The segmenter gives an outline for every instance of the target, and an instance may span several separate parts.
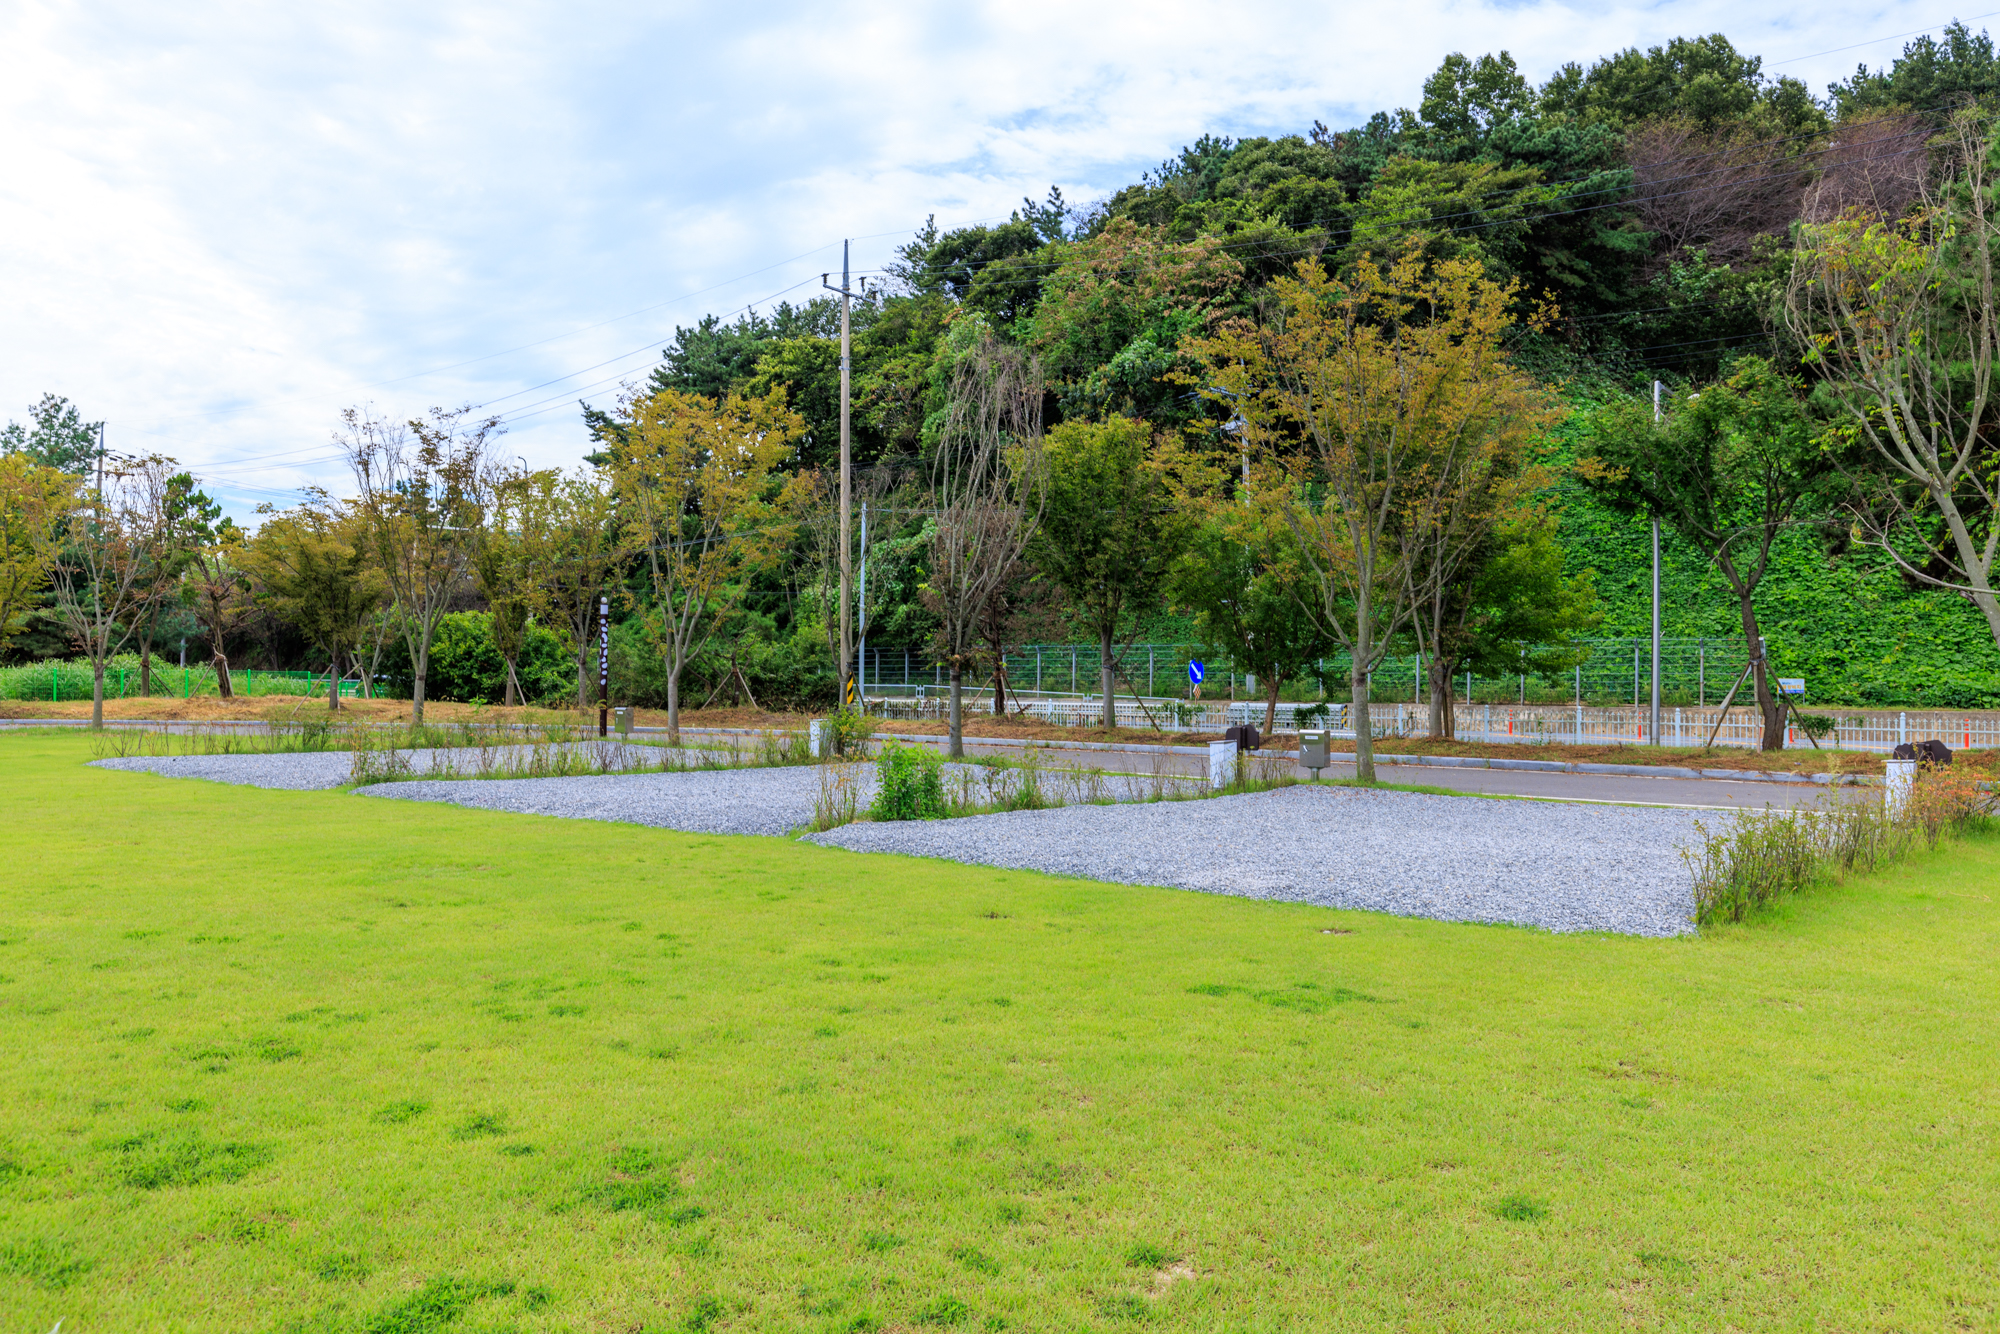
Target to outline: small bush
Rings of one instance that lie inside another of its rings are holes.
[[[873,735],[873,722],[855,710],[843,708],[828,717],[833,747],[836,754],[844,757],[865,755],[867,743]]]
[[[878,821],[896,821],[944,818],[947,812],[942,780],[942,759],[937,753],[924,747],[891,744],[884,749],[878,761],[878,789],[869,814]]]

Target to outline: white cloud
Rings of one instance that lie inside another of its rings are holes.
[[[625,368],[640,372],[675,325],[792,287],[804,297],[839,259],[838,239],[998,215],[1057,182],[1076,201],[1114,189],[1201,135],[1299,132],[1319,118],[1337,127],[1418,98],[1420,82],[1446,52],[1510,49],[1531,77],[1626,46],[1716,30],[1776,61],[1938,21],[1908,4],[1814,8],[1454,3],[1337,6],[1265,3],[710,6],[325,3],[319,6],[74,4],[19,0],[0,30],[0,417],[19,414],[45,390],[69,395],[124,448],[170,452],[224,484],[238,509],[311,479],[340,484],[327,436],[342,405],[371,400],[394,413],[468,401],[558,405],[517,425],[509,446],[536,462],[569,462],[584,448],[571,391]],[[1781,68],[1814,84],[1900,49],[1893,41]],[[879,267],[899,237],[859,242],[857,264]],[[548,389],[521,392],[624,352],[622,361]],[[714,288],[635,319],[609,318]],[[729,280],[810,250],[806,257],[741,282]]]

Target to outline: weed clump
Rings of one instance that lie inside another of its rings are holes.
[[[454,1140],[463,1141],[481,1137],[499,1137],[508,1133],[504,1116],[497,1114],[475,1114],[460,1121],[451,1131],[451,1136]]]
[[[238,1142],[211,1143],[192,1133],[164,1141],[152,1133],[120,1139],[112,1147],[117,1156],[117,1174],[126,1184],[146,1190],[236,1181],[272,1161],[275,1155],[267,1146]]]
[[[82,1256],[66,1242],[51,1242],[40,1239],[0,1246],[0,1274],[29,1279],[45,1289],[60,1290],[68,1287],[92,1268],[94,1262]]]
[[[915,1317],[917,1324],[947,1327],[963,1324],[971,1315],[970,1308],[962,1301],[947,1294],[937,1298],[920,1308]]]
[[[942,759],[936,752],[922,746],[907,746],[892,743],[884,748],[878,760],[876,796],[870,808],[870,816],[879,821],[898,821],[945,818],[947,811],[942,780]]]
[[[1869,872],[1906,854],[1919,841],[1932,850],[1946,836],[1957,837],[1988,823],[1995,809],[1996,795],[1982,789],[1974,777],[1947,769],[1926,769],[1900,811],[1892,812],[1882,803],[1825,801],[1812,809],[1737,811],[1716,829],[1696,820],[1698,845],[1681,851],[1693,879],[1697,924],[1704,926],[1738,922],[1781,899],[1808,890],[1848,872]]]
[[[437,1334],[455,1322],[476,1302],[486,1297],[510,1295],[514,1289],[511,1283],[483,1283],[451,1278],[434,1278],[416,1291],[381,1308],[359,1326],[363,1334]]]

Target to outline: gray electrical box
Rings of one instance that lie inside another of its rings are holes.
[[[613,710],[614,729],[620,736],[630,736],[633,726],[632,709],[628,707],[621,707]]]
[[[1302,730],[1299,735],[1301,766],[1312,770],[1316,779],[1319,771],[1328,766],[1330,734],[1325,730]]]

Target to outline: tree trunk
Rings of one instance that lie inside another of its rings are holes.
[[[141,664],[141,698],[150,698],[151,659],[150,640],[142,641]]]
[[[506,707],[513,707],[518,703],[516,681],[515,660],[511,657],[504,659],[506,675],[503,702]]]
[[[680,664],[671,664],[667,682],[668,692],[668,744],[677,746],[680,742],[679,723],[679,692]]]
[[[415,728],[422,725],[427,680],[428,654],[430,646],[430,630],[426,626],[418,646],[419,651],[413,658],[413,683],[411,726]]]
[[[1103,707],[1102,722],[1107,735],[1116,729],[1114,668],[1113,663],[1113,636],[1111,626],[1100,628],[1100,681],[1103,694]]]
[[[1369,683],[1364,657],[1357,651],[1350,672],[1351,696],[1351,719],[1355,734],[1356,782],[1372,785],[1376,780],[1375,776],[1369,703]]]
[[[1270,671],[1267,695],[1267,704],[1266,719],[1263,730],[1266,736],[1273,734],[1275,723],[1275,712],[1278,700],[1280,684],[1280,673],[1274,669]]]
[[[329,682],[329,714],[340,710],[340,699],[342,675],[342,653],[336,649],[331,652]]]
[[[1427,673],[1430,692],[1429,721],[1429,733],[1435,739],[1455,740],[1455,699],[1453,689],[1453,671],[1455,662],[1440,658],[1434,653]]]
[[[950,671],[949,721],[949,757],[955,760],[963,759],[962,658],[953,655]]]
[[[1784,750],[1784,711],[1773,693],[1768,676],[1768,665],[1763,659],[1763,648],[1753,603],[1754,585],[1740,592],[1742,622],[1753,666],[1752,677],[1756,700],[1764,722],[1764,732],[1760,749],[1766,752]]]
[[[102,730],[105,675],[105,659],[103,655],[98,655],[93,658],[93,675],[94,681],[92,719],[91,726],[93,730]]]
[[[232,685],[230,681],[229,664],[225,653],[219,645],[213,651],[212,662],[218,677],[220,699],[229,700],[234,698]]]
[[[580,649],[577,660],[577,707],[579,711],[587,711],[589,707],[587,665],[587,649]]]
[[[996,646],[994,677],[994,687],[993,712],[996,718],[1004,718],[1006,710],[1006,692],[1007,686],[1004,656]]]

